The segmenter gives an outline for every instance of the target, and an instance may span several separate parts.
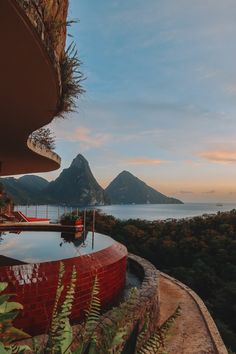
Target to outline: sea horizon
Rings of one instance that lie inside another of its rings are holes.
[[[16,205],[16,210],[22,211],[25,215],[35,217],[47,217],[54,221],[58,220],[63,213],[68,213],[73,211],[89,209],[97,209],[108,215],[112,215],[116,218],[124,220],[131,219],[140,219],[152,221],[155,220],[178,219],[191,218],[199,216],[203,216],[206,214],[217,214],[217,212],[227,212],[233,209],[236,209],[236,203],[222,202],[217,203],[211,202],[203,202],[199,203],[193,202],[187,202],[183,204],[122,204],[102,205],[78,207],[74,206],[64,205]]]

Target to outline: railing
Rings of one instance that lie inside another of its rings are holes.
[[[60,165],[61,165],[61,159],[59,155],[58,155],[54,152],[43,145],[39,143],[36,143],[33,139],[29,138],[28,137],[27,144],[28,148],[33,151],[43,156],[53,160]]]
[[[87,211],[92,209],[82,208],[75,208],[66,206],[42,205],[15,205],[14,209],[16,212],[20,212],[24,214],[24,216],[28,217],[39,218],[45,218],[49,219],[53,223],[59,223],[60,219],[63,214],[72,213],[76,215],[81,217],[81,213],[82,214],[84,238],[87,230],[86,221],[87,223]],[[91,226],[92,236],[92,249],[94,249],[95,241],[95,228],[96,210],[92,208],[93,211],[92,216],[92,222]]]
[[[16,211],[21,211],[26,216],[31,217],[50,218],[53,222],[58,221],[63,214],[68,213],[74,213],[79,216],[79,211],[82,209],[65,206],[42,205],[16,205],[15,208]]]

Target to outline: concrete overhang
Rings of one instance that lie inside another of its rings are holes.
[[[32,25],[22,9],[15,0],[5,0],[0,2],[0,41],[1,45],[0,68],[1,72],[0,87],[0,176],[37,172],[44,172],[54,170],[60,167],[60,159],[56,154],[52,155],[45,149],[33,146],[28,139],[31,132],[51,122],[57,111],[60,94],[59,78],[39,35],[36,30]]]

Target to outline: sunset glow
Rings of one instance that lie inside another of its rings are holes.
[[[235,143],[236,129],[236,73],[235,66],[236,48],[235,43],[236,25],[234,16],[236,5],[232,0],[221,1],[201,0],[194,2],[183,0],[179,2],[168,0],[142,2],[138,0],[125,2],[109,1],[90,2],[72,0],[69,15],[80,19],[79,25],[73,25],[69,31],[73,36],[83,63],[82,70],[87,78],[83,84],[87,92],[80,101],[78,112],[72,113],[70,119],[53,123],[52,127],[57,137],[57,150],[62,158],[62,168],[68,167],[75,154],[82,153],[88,159],[95,176],[102,185],[107,185],[121,170],[128,170],[161,192],[188,201],[236,201],[236,147]],[[53,173],[53,178],[61,172]]]

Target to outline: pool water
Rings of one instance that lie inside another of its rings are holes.
[[[92,247],[92,232],[88,232],[83,243],[83,237],[75,238],[75,235],[71,233],[58,232],[52,231],[23,231],[16,233],[8,231],[0,233],[0,255],[27,263],[37,263],[49,261],[54,261],[71,258],[82,255],[93,253],[104,249],[111,246],[115,241],[110,237],[98,233],[94,233],[94,247]]]

